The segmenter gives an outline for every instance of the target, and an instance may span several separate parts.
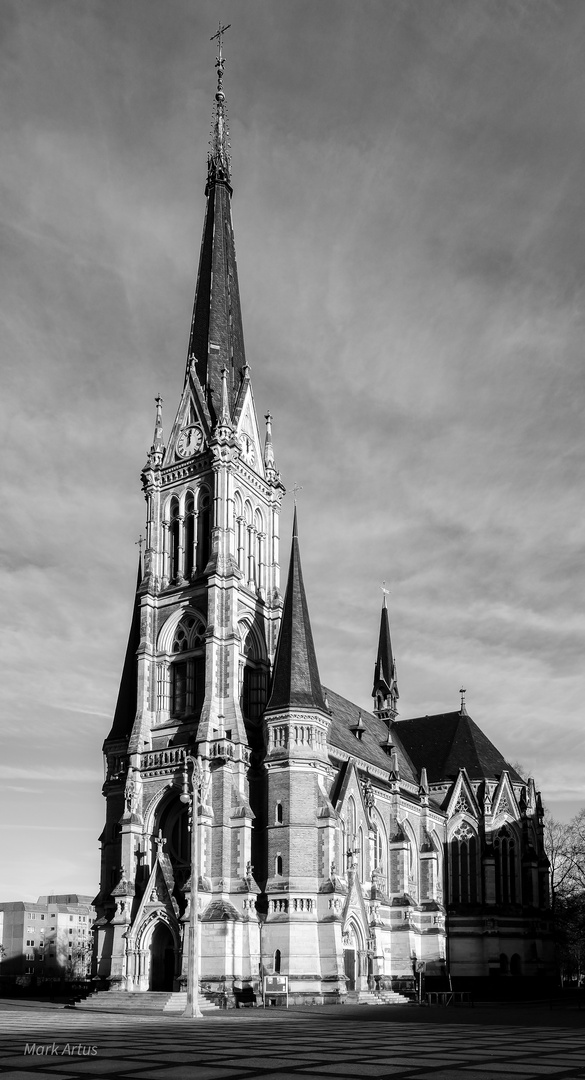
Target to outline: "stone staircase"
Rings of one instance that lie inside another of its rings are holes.
[[[75,1008],[81,1011],[112,1012],[128,1014],[137,1013],[174,1014],[182,1014],[186,1008],[187,1000],[187,992],[156,992],[150,991],[141,993],[135,992],[115,991],[99,991],[86,999],[76,1004]],[[208,1012],[219,1011],[219,1007],[210,996],[199,993],[199,1006],[202,1012]]]
[[[345,999],[347,1004],[383,1005],[388,1004],[397,1005],[410,1004],[409,998],[397,992],[389,990],[377,993],[369,990],[349,991]]]

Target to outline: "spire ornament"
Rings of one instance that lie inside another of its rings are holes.
[[[218,81],[213,115],[208,162],[208,186],[218,181],[230,183],[231,177],[231,164],[229,134],[223,84],[225,57],[222,50],[224,33],[232,24],[222,26],[220,21],[217,33],[211,37],[211,41],[218,40],[218,52],[215,63]]]

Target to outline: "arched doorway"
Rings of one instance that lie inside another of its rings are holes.
[[[346,978],[346,990],[352,991],[360,988],[362,979],[366,974],[367,963],[360,932],[356,925],[352,921],[347,927],[343,935],[344,959],[344,970]]]
[[[150,946],[150,958],[149,991],[173,991],[175,969],[175,953],[173,936],[168,926],[164,923],[159,921],[153,931]]]

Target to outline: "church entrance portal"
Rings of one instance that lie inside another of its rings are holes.
[[[150,967],[149,990],[156,991],[172,991],[173,987],[175,967],[175,953],[172,933],[164,923],[159,922],[153,932],[150,947]]]
[[[343,934],[344,954],[344,971],[346,978],[346,989],[350,991],[363,989],[367,980],[365,979],[367,964],[366,955],[361,938],[361,934],[355,923],[351,923]]]
[[[346,988],[349,992],[355,990],[356,968],[356,951],[352,948],[346,948],[344,951],[344,967],[346,978]]]

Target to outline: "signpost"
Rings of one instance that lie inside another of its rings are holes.
[[[263,981],[263,1007],[266,1008],[266,997],[273,998],[286,997],[286,1007],[288,1010],[288,976],[277,974],[273,975],[265,975]]]
[[[415,969],[418,976],[418,990],[419,1006],[422,1002],[422,982],[423,976],[426,970],[426,962],[421,960],[417,960],[415,964]]]

